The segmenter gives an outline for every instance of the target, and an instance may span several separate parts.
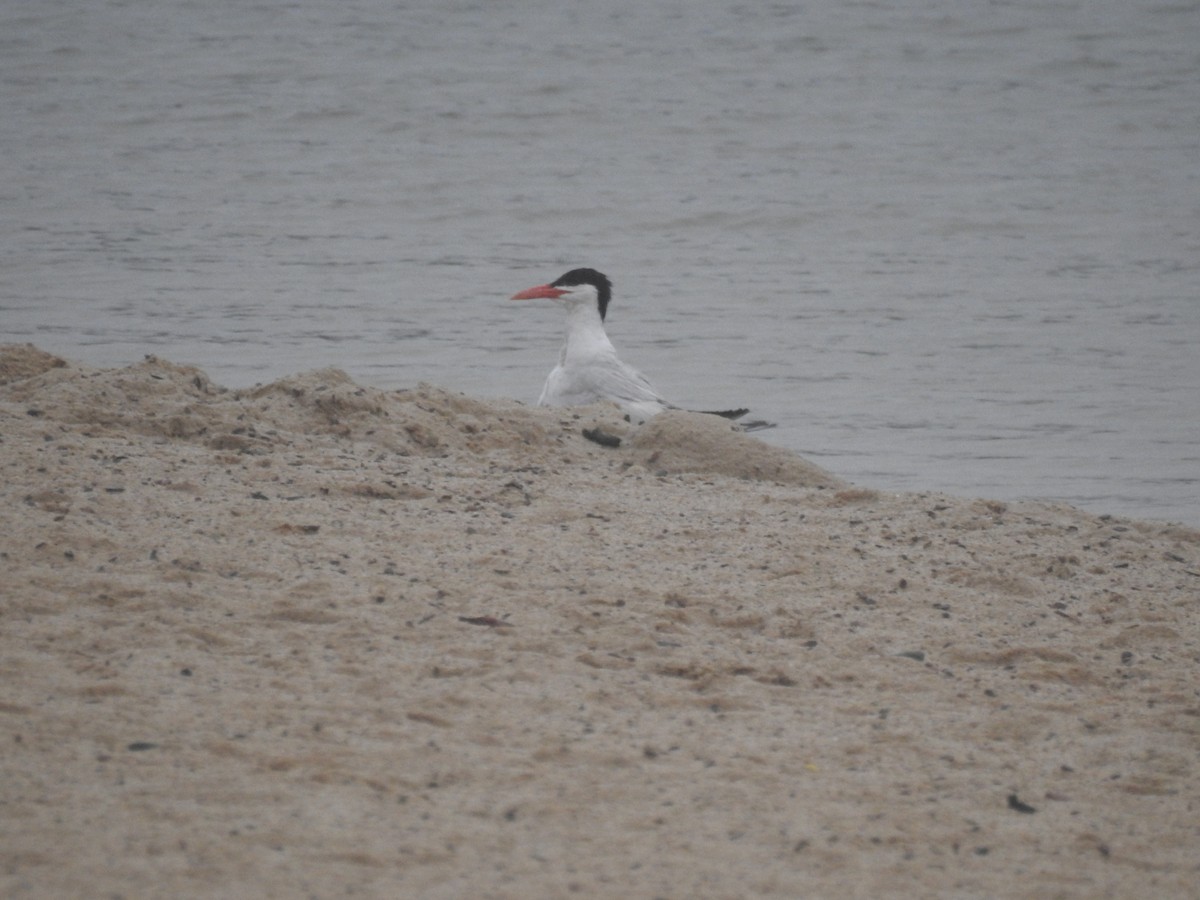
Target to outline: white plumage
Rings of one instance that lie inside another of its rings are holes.
[[[633,422],[640,423],[665,410],[678,408],[662,398],[643,374],[620,360],[606,333],[603,322],[611,294],[611,283],[607,277],[592,268],[573,269],[552,283],[537,286],[518,293],[512,299],[551,299],[565,305],[568,315],[567,335],[556,365],[547,378],[538,402],[542,406],[576,406],[602,401],[613,401],[625,411]],[[714,413],[732,419],[745,414],[748,410],[740,409]],[[754,423],[759,428],[768,423]]]

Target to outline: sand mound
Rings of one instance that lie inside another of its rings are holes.
[[[531,409],[515,402],[483,402],[423,383],[414,390],[384,391],[358,385],[342,370],[326,369],[304,373],[251,389],[233,391],[214,385],[201,370],[149,356],[141,363],[121,370],[91,370],[74,367],[31,346],[0,346],[1,398],[27,406],[27,415],[88,427],[90,434],[135,434],[200,443],[213,449],[251,452],[317,435],[370,444],[403,455],[432,456],[502,454],[528,463],[573,462],[603,457],[665,473],[705,473],[825,488],[841,484],[835,477],[786,451],[749,437],[719,417],[683,412],[663,414],[639,429],[632,429],[612,406],[600,405],[580,411]],[[582,439],[582,430],[598,429],[623,440],[620,447],[605,450]]]
[[[24,345],[0,345],[0,384],[32,377],[54,368],[66,367],[66,361],[43,351],[30,344]]]
[[[400,392],[363,388],[335,369],[310,372],[250,390],[223,390],[198,370],[152,358],[123,370],[87,370],[20,346],[0,351],[0,662],[5,688],[0,710],[0,893],[5,896],[791,896],[1184,897],[1195,895],[1200,731],[1200,533],[1190,528],[1086,515],[1067,506],[886,493],[853,486],[705,416],[667,414],[633,430],[611,406],[555,411],[477,400],[426,385]],[[583,438],[584,428],[620,437],[616,449]]]
[[[732,423],[718,416],[679,411],[672,411],[658,415],[634,432],[629,441],[633,458],[652,471],[667,473],[689,472],[719,474],[740,478],[814,487],[845,486],[839,479],[787,450],[747,437]]]

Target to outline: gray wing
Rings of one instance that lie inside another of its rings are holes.
[[[550,373],[540,401],[543,405],[582,405],[607,399],[623,406],[646,404],[674,408],[661,398],[645,376],[613,356],[575,367],[568,371],[559,366]]]
[[[585,367],[583,373],[594,390],[603,397],[622,404],[637,403],[656,403],[666,407],[670,406],[660,396],[645,376],[635,369],[615,358],[603,364],[596,364]]]

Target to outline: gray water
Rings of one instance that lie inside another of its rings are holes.
[[[124,365],[151,353],[205,368],[218,382],[239,387],[326,365],[383,388],[428,381],[477,395],[535,400],[557,352],[564,321],[552,304],[508,303],[506,296],[581,264],[603,269],[617,283],[609,330],[623,356],[680,405],[747,405],[780,425],[765,435],[851,480],[889,490],[941,490],[973,496],[1061,499],[1097,512],[1200,523],[1200,2],[1085,0],[750,3],[724,2],[453,2],[173,0],[1,1],[0,18],[0,342],[27,341],[89,365]]]

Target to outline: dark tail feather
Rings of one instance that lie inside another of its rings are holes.
[[[752,420],[738,424],[743,432],[748,432],[762,430],[776,427],[775,423],[764,420]]]
[[[737,422],[738,426],[742,431],[747,432],[761,430],[775,427],[775,423],[770,422],[763,420],[753,420],[744,422]],[[705,414],[714,415],[731,420],[737,420],[749,412],[749,408],[741,408],[719,411],[699,411]]]

